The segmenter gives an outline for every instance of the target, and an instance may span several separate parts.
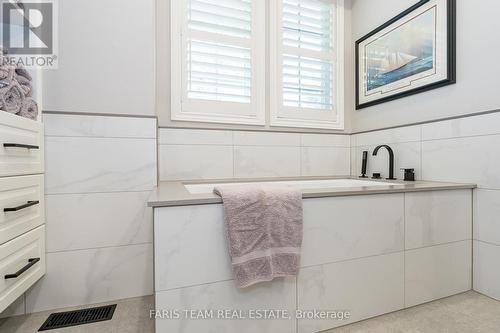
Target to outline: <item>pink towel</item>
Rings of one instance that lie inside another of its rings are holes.
[[[298,274],[303,231],[302,200],[302,192],[289,187],[279,187],[244,185],[224,185],[218,187],[213,191],[222,197],[224,207],[228,241],[233,273],[238,288],[244,288],[263,281],[270,281],[277,277],[294,276]]]

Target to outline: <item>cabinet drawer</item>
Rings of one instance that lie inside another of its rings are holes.
[[[0,176],[6,176],[30,174],[43,173],[44,167],[44,148],[43,125],[42,123],[0,111]]]
[[[45,227],[41,226],[0,246],[0,312],[5,309],[45,274],[46,267],[45,264]]]
[[[32,176],[25,176],[0,178],[0,244],[4,243],[43,224],[44,224],[44,179],[43,175],[34,175]]]

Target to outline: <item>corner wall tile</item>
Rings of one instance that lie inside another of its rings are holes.
[[[500,189],[500,174],[498,171],[498,165],[500,165],[500,135],[493,135],[489,136],[472,137],[431,141],[424,141],[422,144],[422,159],[423,179],[426,180],[471,183],[477,184],[480,188],[495,189]]]
[[[129,192],[107,193],[48,195],[46,197],[47,252],[53,252],[139,244],[153,242],[153,228],[152,209],[146,206],[150,191],[146,192]]]
[[[157,128],[156,119],[152,118],[128,117],[79,115],[55,114],[43,114],[43,120],[45,127],[45,136],[60,136],[83,137],[106,137],[129,138],[149,138],[156,139]]]
[[[454,190],[450,191],[433,191],[425,192],[405,193],[405,243],[406,249],[411,249],[465,240],[472,239],[472,190]]]
[[[202,130],[186,129],[164,128],[159,128],[159,145],[173,145],[177,144],[188,145],[233,145],[233,131],[213,130]]]
[[[38,312],[52,309],[104,302],[153,294],[153,249],[152,244],[143,244],[120,247],[53,253],[47,253],[47,274],[27,292],[26,299],[27,313]]]
[[[384,130],[370,132],[358,134],[355,135],[355,142],[356,146],[374,146],[382,144],[390,144],[410,142],[417,142],[421,141],[421,128],[419,124],[415,126],[410,126]]]
[[[77,137],[46,137],[46,183],[46,194],[105,192],[130,191],[142,191],[151,190],[156,184],[156,139],[85,138]]]
[[[464,241],[412,250],[406,251],[405,256],[405,306],[410,307],[430,301],[471,290],[472,252],[472,240]]]
[[[159,157],[160,181],[173,180],[200,179],[221,179],[233,177],[233,146],[222,146],[210,145],[206,146],[200,145],[159,145]]]
[[[479,241],[474,241],[474,290],[500,301],[500,266],[498,263],[498,258],[500,258],[500,246],[486,243]]]
[[[328,147],[301,147],[301,176],[348,176],[350,173],[350,148]]]
[[[314,310],[349,311],[351,315],[349,319],[340,321],[328,319],[316,320],[306,319],[298,321],[298,333],[314,333],[340,326],[386,313],[398,310],[404,307],[404,253],[396,253],[306,268],[302,269],[297,279],[298,309],[305,310]]]
[[[234,146],[234,177],[239,178],[276,177],[293,177],[300,176],[300,147],[276,147],[272,146],[268,147],[262,146],[258,147],[254,146]]]
[[[284,133],[262,132],[255,132],[236,131],[234,134],[234,146],[283,146],[296,147],[300,146],[301,134],[299,133]]]
[[[301,134],[301,147],[337,147],[350,148],[351,145],[350,140],[350,135],[320,134]]]
[[[491,114],[480,115],[467,117],[446,121],[436,122],[422,125],[422,132],[423,130],[422,140],[432,140],[452,138],[465,137],[470,136],[500,134],[500,113],[493,113]]]
[[[474,239],[500,246],[500,191],[494,190],[477,189],[475,192],[474,204],[475,202],[474,213]]]

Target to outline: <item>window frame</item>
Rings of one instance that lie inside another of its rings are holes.
[[[266,61],[266,31],[265,24],[266,6],[265,1],[261,0],[252,1],[252,30],[248,45],[251,50],[252,75],[251,102],[247,104],[243,103],[194,99],[187,99],[187,79],[184,71],[188,39],[191,34],[188,28],[187,9],[189,0],[176,0],[170,2],[171,38],[170,46],[171,50],[171,121],[187,121],[230,124],[265,125],[266,95],[265,75]],[[233,37],[197,31],[191,35],[198,37],[204,41],[213,42],[232,43]],[[240,46],[235,43],[230,45]]]
[[[291,127],[344,130],[344,51],[345,47],[344,34],[345,30],[344,25],[344,0],[326,0],[336,6],[334,19],[336,24],[335,32],[332,36],[334,48],[333,56],[330,60],[332,61],[334,68],[334,84],[332,88],[333,106],[329,116],[319,115],[316,113],[324,111],[305,108],[288,107],[283,105],[283,80],[282,67],[284,54],[288,54],[324,60],[328,60],[328,57],[318,57],[319,52],[290,47],[283,45],[282,16],[283,0],[272,0],[270,3],[270,22],[269,33],[270,41],[269,45],[270,77],[270,126]],[[292,48],[293,52],[285,53]],[[335,110],[335,117],[331,114]]]

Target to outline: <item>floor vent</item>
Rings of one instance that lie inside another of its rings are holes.
[[[117,305],[115,304],[113,305],[105,306],[80,310],[56,313],[51,314],[49,317],[40,328],[39,331],[43,331],[62,328],[67,327],[104,321],[112,319],[115,310]]]

